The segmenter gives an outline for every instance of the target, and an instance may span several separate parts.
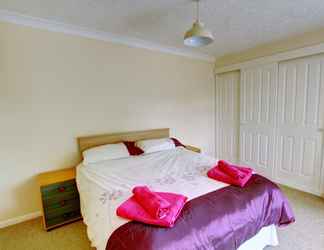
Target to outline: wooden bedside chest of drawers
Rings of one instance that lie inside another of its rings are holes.
[[[45,230],[49,230],[62,225],[81,219],[80,206],[80,201],[78,192],[75,180],[75,167],[70,169],[65,169],[51,172],[43,173],[38,176],[38,181],[40,189],[42,208],[43,219],[43,223]]]

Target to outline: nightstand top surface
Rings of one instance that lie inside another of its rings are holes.
[[[44,186],[52,184],[69,180],[75,179],[76,173],[76,168],[74,167],[72,168],[62,169],[60,170],[42,173],[38,175],[37,179],[38,179],[39,186]]]

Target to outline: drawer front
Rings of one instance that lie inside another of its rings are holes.
[[[80,210],[80,201],[77,197],[76,199],[72,199],[68,200],[63,199],[60,201],[56,203],[54,203],[47,207],[44,207],[44,210],[46,219],[49,219],[65,213],[77,210]]]
[[[65,202],[66,201],[77,199],[79,199],[79,195],[77,191],[72,192],[71,190],[70,192],[66,192],[59,194],[51,196],[43,196],[43,203],[44,209],[49,208],[53,206],[56,206]]]
[[[47,227],[51,227],[56,225],[61,224],[67,221],[79,218],[81,217],[80,210],[75,210],[73,211],[67,212],[59,215],[55,217],[48,219],[46,219],[46,225]]]
[[[67,195],[75,193],[78,193],[75,180],[71,180],[63,182],[52,184],[53,185],[43,186],[41,187],[41,191],[43,199],[44,200],[49,200],[53,198],[54,197]]]

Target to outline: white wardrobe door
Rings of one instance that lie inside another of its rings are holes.
[[[279,63],[278,113],[277,132],[277,159],[275,173],[275,178],[278,182],[292,186],[312,193],[319,194],[320,190],[322,155],[323,104],[324,97],[323,93],[324,87],[324,56],[320,55]]]
[[[274,164],[275,151],[276,97],[277,86],[278,64],[270,64],[266,65],[244,69],[241,72],[240,97],[241,95],[240,114],[240,161],[242,164],[251,166],[259,173],[270,178],[272,177]]]
[[[240,72],[238,71],[222,74],[216,75],[216,156],[220,159],[225,159],[234,162],[238,162],[238,154],[239,148],[238,144],[239,136],[239,88]]]

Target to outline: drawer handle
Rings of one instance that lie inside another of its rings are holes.
[[[76,212],[68,212],[64,214],[63,213],[63,218],[67,219],[68,218],[72,217],[76,215]]]
[[[70,213],[65,213],[64,215],[63,213],[63,218],[65,218],[65,219],[70,217]]]
[[[61,186],[63,187],[59,187],[58,190],[60,192],[64,192],[65,191],[65,187]]]

